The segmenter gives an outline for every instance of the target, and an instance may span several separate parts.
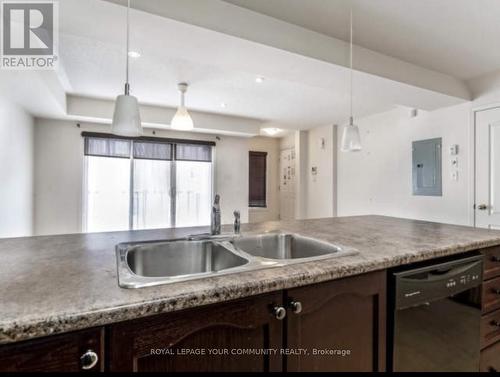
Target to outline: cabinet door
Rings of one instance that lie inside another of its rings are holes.
[[[273,306],[282,304],[282,292],[245,299],[156,316],[149,318],[117,324],[110,327],[110,371],[154,371],[158,372],[207,371],[217,372],[232,371],[280,371],[282,366],[279,354],[263,354],[262,349],[280,349],[282,344],[282,334],[283,322],[270,315]]]
[[[480,370],[482,372],[500,372],[500,343],[497,343],[481,351]]]
[[[386,272],[377,272],[364,275],[295,289],[287,291],[287,302],[301,303],[302,311],[296,314],[290,309],[286,324],[289,354],[286,358],[286,370],[292,372],[362,372],[385,371],[386,311]]]
[[[36,340],[1,346],[0,349],[0,372],[67,372],[90,371],[104,371],[104,329],[97,328],[78,332],[60,335],[56,335]]]

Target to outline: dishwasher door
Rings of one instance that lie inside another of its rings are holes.
[[[393,371],[400,372],[479,372],[480,340],[480,319],[481,315],[480,298],[480,286],[482,279],[482,256],[476,256],[394,274],[395,282],[393,350]]]

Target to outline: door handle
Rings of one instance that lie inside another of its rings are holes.
[[[478,205],[477,209],[480,210],[486,210],[488,209],[488,205],[484,204],[479,204],[481,205]]]

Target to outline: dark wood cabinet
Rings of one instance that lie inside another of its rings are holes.
[[[53,336],[27,342],[15,343],[17,344],[0,346],[0,372],[49,372],[66,371],[70,372],[87,371],[104,371],[104,328],[98,328],[73,333]],[[83,356],[87,354],[92,356]]]
[[[280,292],[226,303],[177,312],[110,326],[110,371],[145,371],[168,372],[201,371],[234,372],[243,371],[248,372],[281,371],[281,358],[279,354],[264,354],[258,352],[267,349],[278,349],[282,348],[283,330],[283,322],[272,316],[272,307],[282,303],[282,293]]]
[[[191,371],[312,371],[385,371],[385,271],[371,274],[284,291],[284,304],[293,301],[302,305],[302,312],[295,315],[293,306],[288,304],[288,313],[284,321],[277,320],[272,313],[272,307],[282,305],[282,293],[260,296],[213,306],[189,310],[111,326],[110,337],[110,371],[157,371],[168,372]],[[262,352],[262,350],[271,350],[270,354],[239,355],[234,352]],[[185,354],[196,350],[203,354]]]
[[[496,246],[488,248],[482,250],[482,254],[484,255],[484,270],[483,277],[486,281],[500,275],[500,246]]]
[[[49,337],[0,347],[0,371],[79,371],[202,372],[326,371],[385,371],[385,271],[359,276],[211,305],[122,322],[104,327]]]
[[[481,352],[480,369],[481,372],[500,372],[500,343],[496,343],[496,344],[489,347],[485,349]]]
[[[496,278],[489,280],[484,281],[482,289],[482,307],[483,313],[488,313],[498,309],[500,309],[500,277],[496,277]]]
[[[500,371],[500,246],[485,248],[481,251],[484,256],[484,263],[482,293],[482,308],[481,331],[481,349],[480,370],[483,372],[496,372]]]
[[[289,307],[300,302],[302,311],[296,315],[291,307],[286,323],[287,345],[289,349],[304,350],[286,357],[285,369],[290,372],[356,372],[385,371],[386,307],[386,272],[377,272],[360,276],[289,290],[285,295]]]

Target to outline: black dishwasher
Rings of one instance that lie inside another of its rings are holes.
[[[397,372],[479,372],[480,338],[480,318],[481,314],[480,295],[480,287],[482,280],[482,255],[476,255],[393,273],[391,273],[390,313],[392,318],[389,329],[388,366],[390,370]]]

